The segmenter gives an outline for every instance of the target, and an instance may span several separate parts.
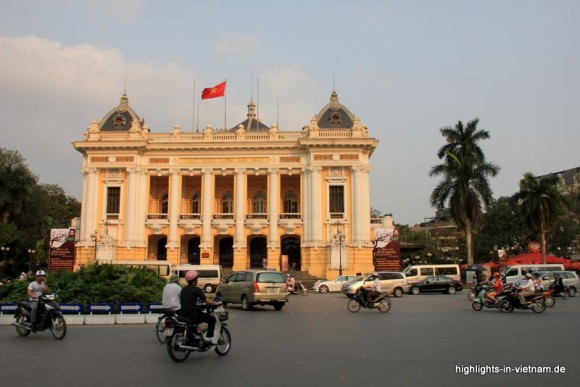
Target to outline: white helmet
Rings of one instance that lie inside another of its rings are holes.
[[[38,270],[35,275],[38,276],[46,276],[46,275],[45,271],[41,270]]]

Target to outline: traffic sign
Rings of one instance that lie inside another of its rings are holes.
[[[143,309],[143,304],[137,303],[128,303],[126,304],[119,304],[119,312],[120,314],[129,313],[141,313]]]
[[[114,305],[112,304],[108,304],[102,303],[104,304],[89,304],[88,307],[88,312],[91,314],[110,314],[115,311],[114,310]]]

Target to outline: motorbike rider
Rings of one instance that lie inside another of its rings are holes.
[[[525,297],[533,295],[535,292],[535,287],[533,279],[532,281],[532,276],[530,273],[526,273],[526,281],[524,285],[517,286],[516,288],[519,292],[519,296],[520,300],[522,306],[526,304]]]
[[[379,296],[381,295],[381,285],[378,276],[374,276],[373,282],[371,286],[371,291],[367,293],[367,300],[369,304],[372,304],[374,299]]]
[[[179,279],[178,275],[172,273],[169,279],[163,290],[162,299],[162,308],[169,312],[174,312],[179,310],[181,306],[180,301],[181,287],[178,283]]]
[[[29,299],[29,303],[31,310],[31,328],[34,332],[36,329],[36,322],[38,306],[38,301],[40,296],[45,292],[49,292],[48,286],[46,282],[46,273],[42,270],[38,270],[35,274],[36,279],[28,285],[27,291],[27,295]]]
[[[493,289],[487,293],[487,297],[497,303],[498,301],[496,298],[497,295],[502,292],[503,288],[503,286],[501,278],[499,272],[495,272],[492,277],[492,279]]]
[[[194,270],[191,270],[185,273],[185,280],[188,284],[181,290],[180,299],[181,309],[179,310],[179,314],[192,320],[197,323],[208,323],[208,328],[205,340],[207,343],[211,343],[214,333],[216,322],[213,316],[202,312],[202,307],[196,304],[200,300],[211,306],[220,306],[221,304],[206,297],[201,288],[197,287],[198,277],[198,272]]]
[[[562,278],[560,277],[559,273],[555,273],[554,276],[554,283],[550,286],[552,286],[554,291],[554,295],[558,295],[559,294],[565,289]]]
[[[295,287],[295,279],[293,275],[287,274],[286,283],[287,281],[288,291],[290,292],[294,291]]]

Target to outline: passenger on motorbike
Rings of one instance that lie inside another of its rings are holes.
[[[198,272],[194,270],[190,270],[185,275],[185,280],[188,285],[183,288],[180,295],[181,308],[178,313],[182,316],[186,317],[197,323],[208,323],[208,328],[205,341],[211,343],[216,322],[213,316],[202,312],[202,307],[196,304],[200,300],[211,306],[220,306],[221,303],[208,299],[200,288],[197,287],[198,277]]]
[[[169,279],[163,290],[162,297],[162,308],[168,312],[174,312],[179,310],[181,306],[180,303],[181,286],[178,284],[179,278],[176,274],[171,274]]]
[[[502,292],[503,288],[503,286],[501,278],[499,273],[495,272],[492,277],[493,277],[492,281],[493,287],[493,289],[487,293],[487,297],[497,303],[498,301],[496,298],[497,295]]]
[[[536,291],[543,291],[544,289],[544,284],[542,279],[539,273],[534,273],[534,283]]]
[[[46,282],[46,273],[42,270],[38,270],[36,273],[36,280],[29,284],[27,290],[27,294],[29,299],[29,303],[31,310],[31,328],[33,332],[36,331],[36,321],[38,305],[38,300],[41,295],[45,292],[49,292],[48,286]]]
[[[288,291],[290,292],[294,291],[296,282],[294,276],[289,274],[287,274],[286,282],[288,287]]]
[[[554,283],[550,286],[553,287],[553,294],[556,295],[560,294],[565,288],[563,281],[559,274],[560,273],[555,273],[554,276]]]
[[[533,295],[535,292],[535,287],[533,279],[532,281],[532,276],[530,273],[526,273],[526,282],[524,285],[518,286],[516,288],[519,292],[519,296],[521,304],[524,305],[526,304],[525,297]]]

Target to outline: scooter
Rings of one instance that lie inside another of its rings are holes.
[[[492,289],[487,287],[483,287],[473,301],[472,305],[472,309],[476,311],[480,311],[484,308],[499,309],[501,301],[509,294],[510,290],[505,290],[496,295],[497,302],[487,296],[487,292]]]
[[[306,296],[308,295],[308,291],[303,285],[300,280],[295,282],[294,287],[289,287],[289,293],[292,294],[296,295],[301,294],[302,296]]]
[[[166,342],[168,354],[171,359],[176,362],[182,362],[186,360],[191,352],[204,352],[214,349],[219,356],[225,356],[230,351],[231,345],[231,335],[227,328],[228,312],[224,310],[223,306],[216,307],[205,304],[203,308],[215,318],[216,322],[213,336],[210,341],[206,338],[207,332],[207,324],[199,324],[184,316],[170,316],[165,319],[165,324],[164,333],[167,338]]]
[[[347,308],[350,312],[355,313],[359,311],[363,307],[369,309],[378,309],[382,313],[388,312],[391,308],[391,302],[388,293],[382,293],[377,297],[370,302],[369,302],[367,298],[368,290],[361,287],[357,291],[354,296],[348,300],[347,304]]]

